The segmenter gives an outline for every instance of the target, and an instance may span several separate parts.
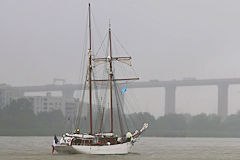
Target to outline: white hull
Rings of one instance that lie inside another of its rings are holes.
[[[132,144],[129,142],[126,143],[113,145],[97,146],[91,146],[75,145],[69,146],[61,145],[57,145],[55,148],[56,151],[60,153],[73,153],[88,154],[105,155],[115,155],[119,154],[123,155],[124,154],[128,154],[128,153],[131,149],[132,148]]]
[[[106,143],[104,144],[106,145],[77,145],[77,143],[73,142],[73,139],[79,139],[83,142],[91,140],[97,140],[97,137],[104,136],[108,137],[112,137],[114,133],[103,133],[94,135],[76,134],[70,134],[66,133],[62,138],[59,145],[53,145],[55,146],[55,150],[59,153],[80,154],[96,154],[101,155],[128,154],[131,150],[133,145],[136,141],[137,139],[144,130],[148,128],[148,124],[144,123],[143,127],[139,130],[140,131],[136,130],[133,135],[129,132],[126,133],[126,137],[130,137],[130,139],[125,139],[121,138],[117,139],[118,144],[114,144],[110,145],[110,142]],[[55,138],[54,141],[55,143]],[[128,140],[130,141],[125,141]]]

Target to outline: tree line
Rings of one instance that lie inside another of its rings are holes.
[[[208,115],[203,113],[198,115],[193,116],[189,114],[170,114],[156,118],[149,113],[145,112],[143,113],[135,113],[126,115],[127,127],[129,130],[133,132],[137,129],[141,129],[143,123],[148,122],[149,124],[149,128],[144,134],[144,136],[167,137],[240,137],[240,112],[229,116],[223,120],[218,116],[214,114],[210,114]],[[71,125],[68,117],[64,117],[61,111],[58,110],[50,112],[42,112],[36,115],[33,112],[33,105],[26,99],[22,98],[17,100],[12,101],[9,105],[0,110],[0,135],[5,136],[50,136],[55,134],[60,135],[65,132],[71,132]],[[87,132],[89,124],[88,119],[86,117],[82,119],[81,128],[80,128],[82,132]],[[110,122],[107,119],[105,123]],[[115,121],[115,126],[117,126],[117,122]]]
[[[45,136],[46,135],[52,135],[61,131],[61,124],[64,123],[64,118],[61,111],[48,112],[44,112],[40,113],[36,116],[33,111],[33,106],[31,102],[27,99],[23,98],[15,100],[14,100],[7,106],[0,110],[0,135],[9,136],[18,136],[41,135]]]

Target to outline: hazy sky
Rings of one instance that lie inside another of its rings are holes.
[[[237,0],[121,0],[117,1],[111,0],[91,0],[95,23],[103,36],[106,31],[110,17],[112,26],[114,32],[128,50],[134,59],[133,63],[142,80],[158,79],[162,80],[181,79],[185,77],[208,78],[223,78],[240,77],[240,44],[240,23],[239,19],[240,15],[240,2]],[[88,0],[0,0],[0,83],[7,83],[13,85],[38,85],[51,83],[53,78],[65,78],[68,83],[77,83],[78,81],[82,47],[82,42],[84,31],[86,24],[87,4]],[[215,87],[209,88],[194,88],[178,89],[177,94],[177,112],[184,112],[190,111],[192,113],[207,112],[216,112],[217,100]],[[230,105],[230,111],[234,112],[240,108],[238,88],[230,87],[231,100]],[[143,102],[159,113],[163,111],[163,107],[153,107],[156,101],[152,102],[153,98]],[[160,89],[150,97],[162,97],[164,92]],[[191,97],[193,92],[196,93],[195,99]],[[186,102],[185,96],[189,98]],[[193,109],[193,105],[198,106]],[[164,104],[161,100],[160,104]]]

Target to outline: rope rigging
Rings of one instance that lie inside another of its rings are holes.
[[[109,85],[110,81],[107,83],[102,81],[101,83],[97,82],[93,82],[93,86],[94,94],[93,99],[96,103],[93,105],[96,106],[96,110],[93,110],[94,113],[97,113],[97,116],[95,116],[95,124],[94,128],[95,132],[102,132],[104,128],[104,122],[106,109],[107,103],[107,92]],[[81,97],[80,101],[80,105],[77,111],[77,115],[75,123],[75,128],[80,127],[81,120],[84,107],[84,102],[87,85],[89,71],[86,68],[86,64],[87,54],[86,54],[88,39],[86,41],[88,24],[85,29],[83,47],[81,61],[80,73],[79,80],[80,84],[84,84],[82,90],[83,90],[79,97]],[[124,132],[124,126],[129,132],[129,127],[127,118],[124,112],[123,106],[130,104],[126,98],[123,103],[121,99],[121,89],[119,88],[120,84],[126,84],[126,81],[121,82],[117,83],[114,80],[113,82],[116,100],[116,105],[120,129],[122,137]],[[92,50],[92,56],[96,57],[101,53],[99,52],[105,53],[105,57],[108,57],[109,53],[108,49],[110,46],[109,37],[107,41],[108,31],[101,42],[99,47],[96,51]],[[138,77],[136,72],[132,65],[130,67],[124,64],[119,61],[113,62],[112,70],[113,72],[123,74],[121,75],[126,75],[126,71],[130,69],[134,72],[134,76]],[[102,77],[105,79],[110,77],[105,76],[110,74],[110,72],[107,63],[103,65],[103,70],[97,68],[93,66],[92,75],[93,79],[98,79],[95,77]],[[114,50],[116,47],[115,56],[123,52],[117,49],[117,46],[120,46],[124,53],[130,56],[128,52],[124,47],[115,34],[113,32],[113,38],[117,41],[113,41],[114,45],[113,44]],[[93,23],[99,39],[101,38],[101,35],[97,28],[93,14],[91,13],[90,17],[93,17]],[[129,120],[133,123],[133,126],[137,126],[131,116],[128,116]],[[143,114],[139,114],[142,120],[144,119]],[[129,111],[129,107],[125,107],[125,111]],[[107,39],[106,47],[105,49],[104,45]],[[118,69],[116,69],[115,65],[119,65]],[[86,19],[88,20],[89,14]],[[102,94],[104,96],[98,96]],[[127,84],[132,83],[131,81]],[[87,75],[84,77],[85,73]]]

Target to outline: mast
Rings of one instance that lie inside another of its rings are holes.
[[[109,59],[110,69],[109,77],[110,79],[109,83],[110,81],[110,104],[111,120],[111,131],[109,132],[113,133],[113,100],[112,85],[113,78],[112,63],[112,50],[111,35],[111,27],[109,23],[109,34],[110,50],[110,55]]]
[[[92,135],[92,75],[91,77],[92,73],[92,58],[91,53],[92,49],[91,34],[91,11],[90,2],[89,5],[89,48],[88,52],[89,58],[89,63],[88,67],[89,73],[89,99],[90,115],[90,125],[89,134]]]
[[[128,65],[131,66],[131,57],[113,57],[112,54],[112,44],[111,29],[111,25],[109,22],[109,34],[108,32],[109,38],[109,47],[110,51],[109,56],[102,58],[94,58],[92,59],[95,64],[95,66],[99,65],[103,63],[109,63],[109,75],[108,79],[94,79],[90,81],[99,82],[109,82],[110,90],[110,112],[111,116],[110,121],[110,133],[113,133],[114,128],[113,125],[114,124],[113,121],[113,81],[120,81],[135,80],[139,80],[139,78],[130,78],[114,79],[113,68],[113,61],[118,61],[120,62]],[[101,130],[103,122],[103,116],[100,125],[100,130]],[[121,121],[121,118],[118,119]],[[122,124],[119,125],[122,126]],[[118,111],[119,113],[119,108]],[[120,113],[119,116],[120,118]],[[117,105],[118,107],[118,104]],[[103,111],[104,113],[104,110]]]

